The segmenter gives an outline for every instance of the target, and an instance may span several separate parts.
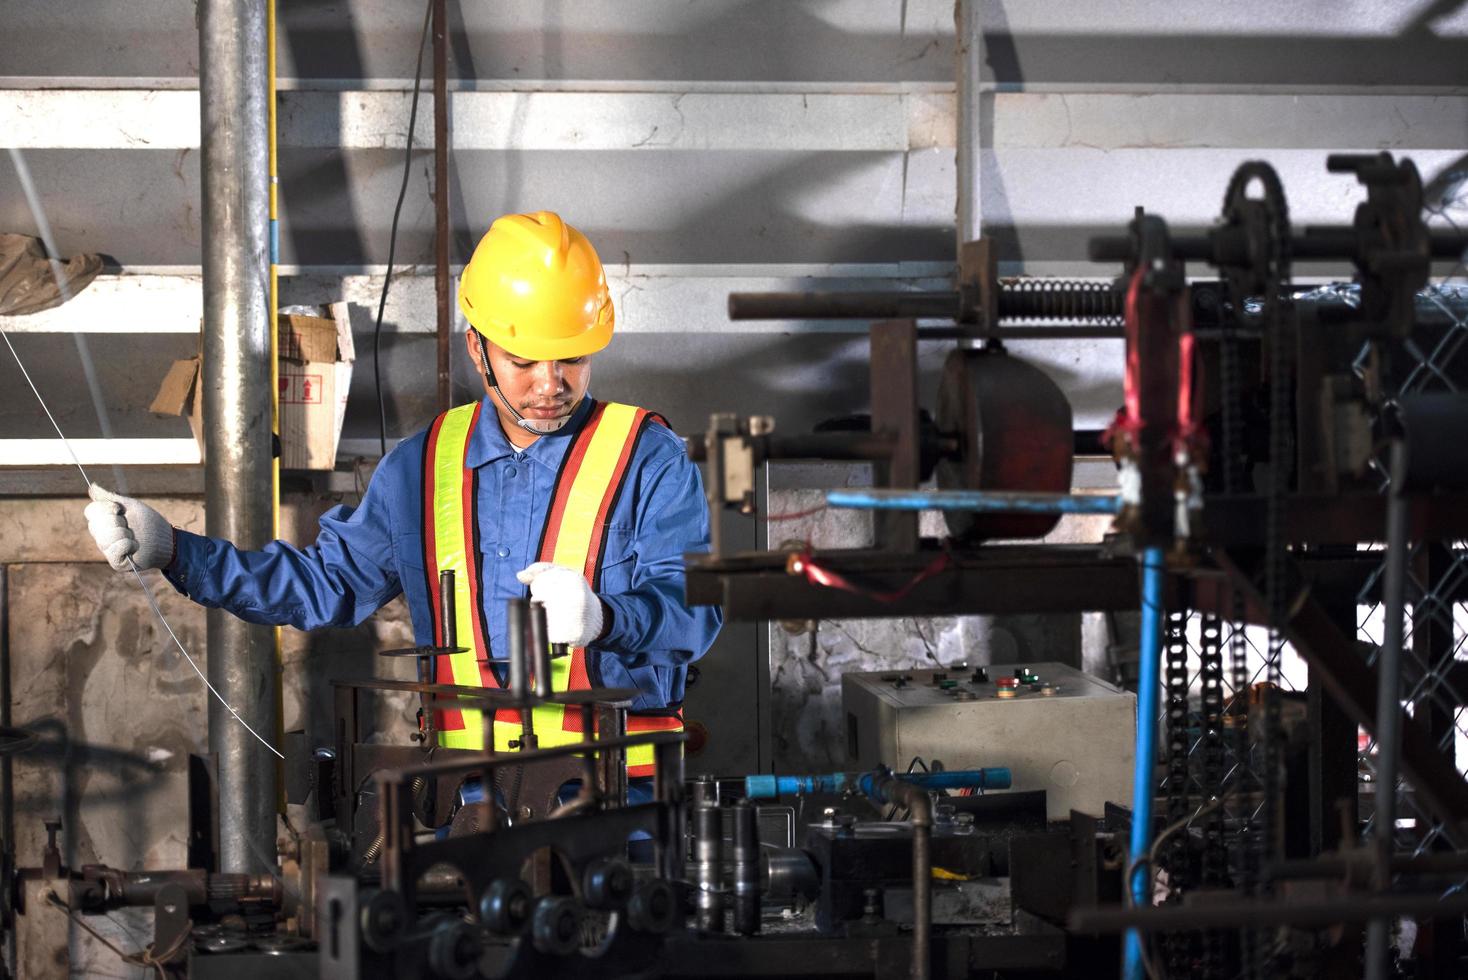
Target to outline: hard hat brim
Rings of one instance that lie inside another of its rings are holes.
[[[599,352],[609,344],[614,330],[614,319],[609,309],[591,329],[570,337],[552,338],[518,335],[495,323],[476,324],[461,302],[461,309],[472,328],[479,332],[489,341],[517,358],[534,361],[564,360],[588,356]]]

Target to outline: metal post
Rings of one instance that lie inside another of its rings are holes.
[[[203,368],[206,468],[206,533],[257,550],[271,538],[272,469],[268,231],[267,0],[204,0],[199,5],[204,333]],[[218,762],[222,872],[264,872],[275,862],[276,772],[272,755],[212,699],[209,704],[209,742]],[[271,630],[212,608],[207,614],[208,675],[212,684],[252,727],[269,737],[277,731],[278,672]]]
[[[694,876],[696,889],[694,899],[697,927],[703,933],[723,933],[725,924],[722,879],[722,810],[716,805],[701,805],[693,810],[694,836]]]
[[[957,47],[957,82],[958,124],[956,164],[958,186],[956,214],[957,247],[980,238],[982,221],[980,149],[981,133],[981,80],[983,47],[979,0],[959,0],[954,10]]]
[[[510,600],[507,604],[507,631],[509,659],[508,666],[508,687],[513,697],[519,702],[527,698],[529,693],[530,673],[527,657],[528,652],[524,640],[525,635],[527,606],[523,600]]]
[[[457,620],[456,572],[452,569],[445,569],[440,572],[440,607],[439,611],[440,623],[440,631],[443,647],[450,650],[458,648]]]
[[[452,322],[450,314],[448,171],[448,99],[446,86],[447,50],[446,0],[433,0],[432,19],[434,130],[435,285],[437,340],[437,395],[439,412],[447,411],[451,406],[450,342]]]
[[[734,930],[741,935],[755,935],[760,929],[759,861],[760,851],[757,828],[757,811],[752,802],[745,798],[736,802],[733,808],[733,829],[732,838],[734,863],[733,900]]]
[[[553,676],[551,662],[551,653],[546,622],[546,613],[543,603],[532,602],[530,608],[530,642],[529,661],[532,668],[535,695],[541,699],[549,698],[553,692]]]
[[[1387,545],[1383,592],[1383,642],[1378,653],[1377,724],[1376,731],[1377,757],[1373,823],[1376,858],[1375,889],[1382,894],[1389,889],[1396,820],[1396,788],[1401,727],[1400,680],[1404,622],[1404,600],[1408,545],[1408,505],[1403,490],[1407,458],[1407,444],[1399,438],[1392,443],[1390,458],[1391,478],[1387,511]],[[1388,975],[1388,952],[1391,919],[1377,917],[1368,922],[1366,970],[1367,980],[1381,980]]]

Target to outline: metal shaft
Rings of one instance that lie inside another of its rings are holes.
[[[443,647],[452,648],[458,646],[457,627],[457,611],[456,578],[454,570],[446,568],[440,572],[440,598],[438,614]]]
[[[740,800],[733,806],[734,916],[734,929],[740,935],[754,935],[760,931],[759,863],[760,851],[758,836],[757,810],[749,800]]]
[[[525,698],[529,692],[529,671],[525,638],[527,605],[524,600],[512,599],[507,604],[508,670],[509,691],[517,698]]]
[[[527,643],[527,634],[533,634],[537,607],[543,622],[544,610],[540,603],[524,599],[510,599],[507,604],[507,639],[511,673],[510,681],[513,689],[517,680],[514,676],[515,666],[518,662],[521,675],[518,681],[522,689],[528,690],[529,683],[527,671],[532,669],[540,671],[534,659],[533,640]],[[524,751],[533,751],[538,745],[535,734],[533,711],[527,708],[520,708],[522,730],[520,749]]]
[[[206,469],[206,533],[253,551],[268,542],[272,531],[272,458],[268,227],[267,0],[204,0],[198,5],[202,175],[203,369]],[[264,871],[275,862],[276,773],[271,753],[214,701],[209,702],[209,744],[218,761],[220,869],[229,872]],[[268,736],[276,731],[280,677],[270,627],[249,624],[219,609],[207,613],[208,675],[211,683],[253,728]]]
[[[451,362],[452,320],[450,308],[450,282],[449,255],[450,235],[448,169],[448,98],[446,85],[447,49],[446,0],[433,0],[432,11],[434,159],[434,194],[435,233],[434,237],[437,344],[437,386],[438,410],[443,413],[451,407]]]
[[[1402,491],[1407,467],[1407,444],[1400,438],[1392,443],[1390,458],[1391,482],[1387,510],[1387,551],[1383,590],[1383,641],[1378,655],[1377,750],[1374,815],[1376,863],[1375,886],[1380,893],[1388,891],[1391,883],[1391,867],[1396,821],[1396,788],[1401,727],[1400,682],[1404,626],[1405,580],[1409,549],[1407,499]],[[1391,919],[1384,917],[1368,921],[1366,975],[1370,980],[1381,980],[1389,974],[1388,953]]]
[[[956,219],[957,247],[980,238],[982,229],[981,184],[981,147],[984,108],[981,87],[983,55],[983,36],[980,19],[981,5],[979,0],[959,0],[955,6],[955,23],[957,50],[956,79],[958,110],[958,127],[956,161],[957,180]]]
[[[722,933],[724,929],[724,911],[721,874],[722,858],[722,809],[716,806],[705,805],[694,808],[694,849],[693,876],[697,890],[695,898],[696,923],[699,930],[709,933]]]
[[[533,666],[535,694],[541,698],[548,698],[553,692],[551,663],[545,606],[537,601],[531,601],[529,621],[529,642],[531,662]]]

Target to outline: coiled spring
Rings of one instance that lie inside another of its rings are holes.
[[[1001,320],[1063,320],[1109,325],[1120,325],[1123,317],[1123,296],[1111,282],[1041,278],[1008,278],[1000,280],[1001,288],[998,299],[998,313]]]

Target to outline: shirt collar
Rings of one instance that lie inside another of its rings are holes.
[[[518,453],[552,469],[557,469],[570,439],[584,424],[592,409],[594,403],[589,393],[583,397],[566,425],[556,432],[541,436],[527,448],[520,450],[511,444],[500,423],[492,395],[486,394],[481,403],[480,422],[476,424],[466,451],[465,462],[468,467],[475,468]]]

